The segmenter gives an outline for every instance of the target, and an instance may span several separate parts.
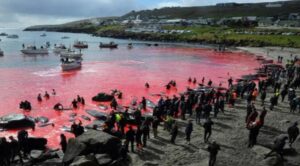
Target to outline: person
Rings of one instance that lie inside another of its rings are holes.
[[[148,82],[145,83],[145,88],[148,88],[146,89],[150,88],[150,86]]]
[[[200,104],[198,104],[196,108],[196,123],[199,124],[200,124],[200,122],[202,115],[202,105]]]
[[[220,150],[220,146],[215,142],[217,141],[213,141],[213,143],[209,145],[207,149],[210,154],[209,155],[209,166],[214,166],[215,164],[217,155],[219,150]]]
[[[9,142],[8,143],[5,137],[1,137],[0,140],[0,156],[1,154],[0,160],[1,158],[0,164],[4,166],[10,166],[11,162],[10,164],[11,159],[11,155],[10,151]]]
[[[115,110],[117,109],[118,104],[115,98],[114,97],[110,104],[111,108]]]
[[[42,102],[42,98],[40,93],[39,93],[37,98],[38,102]]]
[[[147,140],[150,136],[150,129],[149,124],[151,124],[147,121],[149,120],[145,120],[143,124],[142,125],[142,130],[141,128],[143,135],[143,147],[146,147],[147,145]]]
[[[157,131],[159,123],[160,123],[159,119],[156,117],[154,117],[154,119],[152,123],[152,129],[154,137],[155,138],[157,138],[157,135],[158,131]]]
[[[145,97],[142,97],[141,106],[142,104],[142,109],[146,110],[146,101]]]
[[[176,121],[173,125],[171,132],[171,143],[174,144],[175,144],[175,140],[177,136],[178,132],[178,127]]]
[[[130,142],[131,144],[131,151],[134,152],[134,147],[135,133],[132,128],[133,127],[129,126],[129,130],[127,131],[125,136],[126,142],[126,148],[128,152],[128,148]]]
[[[263,89],[260,96],[262,104],[263,107],[265,102],[266,96],[266,91],[267,90]]]
[[[194,84],[198,83],[197,82],[197,80],[194,76],[193,83]]]
[[[212,125],[215,123],[210,119],[212,118],[208,118],[205,122],[203,126],[205,130],[204,131],[204,141],[205,143],[208,142],[209,139],[211,135],[212,131]]]
[[[52,95],[55,96],[56,94],[56,93],[55,89],[52,89]]]
[[[231,76],[228,80],[228,88],[230,88],[233,84],[233,80]]]
[[[77,109],[78,107],[76,99],[75,98],[72,102],[72,105],[74,109]]]
[[[249,137],[248,148],[252,148],[257,142],[257,137],[259,133],[259,131],[261,127],[259,123],[253,122],[251,124],[250,123],[248,127],[249,131]]]
[[[272,148],[270,152],[269,153],[265,155],[264,159],[268,158],[273,152],[275,152],[280,155],[281,160],[284,160],[283,155],[283,149],[285,145],[286,141],[288,138],[288,136],[284,134],[280,134],[282,135],[277,136],[274,141],[273,143],[274,143]]]
[[[298,123],[299,122],[294,122],[294,124],[289,127],[287,131],[287,132],[289,136],[289,143],[291,147],[292,145],[297,138],[299,134],[299,128],[297,127]]]
[[[10,143],[8,144],[10,144],[11,156],[11,162],[13,163],[16,155],[17,157],[18,155],[21,165],[23,165],[23,158],[22,158],[20,145],[18,141],[19,140],[17,140],[12,136],[10,136],[9,139],[10,139]]]
[[[48,98],[49,100],[50,96],[46,90],[44,96],[47,100]]]
[[[64,154],[66,152],[67,144],[66,136],[63,134],[61,134],[60,137],[61,141],[60,142],[61,148]]]
[[[212,82],[211,78],[208,82],[208,86],[211,87],[212,86]]]
[[[137,151],[141,151],[143,146],[142,142],[141,138],[142,139],[143,132],[138,125],[137,128],[135,136],[136,143],[137,149]]]
[[[77,96],[77,102],[80,103],[81,103],[81,98],[78,94]]]
[[[186,127],[185,131],[187,144],[190,144],[191,132],[192,134],[193,128],[193,124],[191,120],[190,119]]]
[[[192,82],[192,78],[190,76],[188,79],[189,84],[190,83]]]
[[[81,104],[84,105],[85,105],[85,100],[82,96],[81,98]]]

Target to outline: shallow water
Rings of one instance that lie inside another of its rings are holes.
[[[42,136],[48,138],[50,147],[57,147],[59,142],[59,135],[63,132],[61,129],[62,125],[70,126],[69,116],[73,111],[79,114],[86,114],[84,110],[89,109],[95,109],[99,110],[96,103],[92,102],[91,98],[99,92],[110,92],[111,89],[120,89],[123,93],[123,99],[117,102],[123,105],[128,105],[133,98],[138,97],[139,99],[143,96],[155,102],[160,98],[151,94],[165,93],[171,95],[184,91],[188,86],[195,87],[187,83],[188,76],[195,77],[200,81],[204,76],[207,82],[210,78],[216,86],[221,82],[226,87],[228,77],[239,78],[241,75],[253,73],[259,64],[253,56],[242,53],[217,53],[212,50],[186,46],[172,45],[161,45],[157,47],[149,47],[142,43],[134,44],[132,49],[127,49],[126,43],[135,41],[121,40],[117,40],[106,38],[93,37],[83,34],[75,34],[47,32],[47,37],[43,38],[38,36],[44,32],[23,32],[15,30],[6,30],[19,34],[20,39],[8,39],[1,37],[0,47],[4,50],[5,56],[0,58],[0,116],[12,113],[24,113],[34,117],[43,116],[50,118],[50,121],[55,123],[55,127],[49,126],[41,128],[37,127],[34,132],[29,129],[30,134],[36,136]],[[41,43],[48,41],[53,45],[55,43],[64,43],[68,46],[76,39],[87,41],[90,47],[84,52],[82,69],[70,72],[62,72],[60,67],[59,56],[52,54],[41,56],[40,55],[34,56],[22,55],[20,51],[22,43]],[[61,112],[57,112],[52,109],[53,105],[58,102],[62,103],[66,107],[70,106],[71,102],[78,94],[84,97],[86,101],[85,107],[81,107],[77,110]],[[119,48],[114,50],[106,49],[99,49],[98,42],[108,42],[112,40],[120,44]],[[39,104],[36,99],[38,93],[51,92],[52,89],[56,89],[57,95],[51,96],[49,100],[44,100]],[[33,109],[31,112],[24,112],[18,108],[21,100],[27,100],[31,102]],[[178,86],[177,91],[173,89],[167,92],[164,87],[171,79],[176,80]],[[0,136],[16,135],[16,131],[0,132]],[[149,82],[150,86],[148,90],[144,88],[145,82]],[[72,38],[65,40],[59,39],[63,36],[69,36]],[[80,118],[84,124],[90,123]],[[72,135],[67,134],[68,138]]]

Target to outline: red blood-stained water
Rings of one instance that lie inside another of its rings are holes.
[[[187,82],[188,77],[196,77],[198,81],[201,81],[202,77],[206,77],[206,83],[210,78],[215,86],[222,82],[223,86],[227,87],[227,79],[231,76],[238,79],[241,75],[253,73],[259,65],[254,56],[248,55],[244,53],[218,53],[208,49],[191,48],[159,47],[152,47],[150,48],[136,48],[132,50],[122,50],[130,53],[128,57],[121,60],[117,57],[102,61],[100,60],[84,60],[82,69],[70,72],[62,72],[58,63],[57,67],[47,67],[47,66],[28,68],[24,67],[8,68],[0,68],[0,116],[13,113],[24,113],[33,117],[44,116],[49,118],[55,125],[55,127],[49,126],[41,128],[36,126],[35,132],[28,128],[30,135],[47,138],[49,147],[58,147],[60,139],[59,134],[64,133],[61,129],[62,125],[70,126],[71,124],[69,115],[73,112],[86,115],[85,109],[94,109],[99,110],[96,103],[92,102],[91,98],[99,92],[109,92],[113,89],[120,89],[123,93],[123,99],[118,101],[119,104],[128,105],[133,98],[138,97],[139,100],[143,96],[155,102],[160,98],[150,94],[157,94],[164,92],[170,95],[176,94],[183,91],[189,86],[193,87],[196,85],[189,85]],[[54,105],[59,102],[66,107],[71,106],[71,101],[78,95],[83,96],[86,101],[86,105],[76,110],[71,111],[57,112],[52,109]],[[43,93],[46,91],[51,94],[52,89],[56,90],[57,94],[49,99],[38,103],[36,98],[38,93]],[[19,104],[21,100],[27,100],[31,102],[33,109],[31,112],[24,112],[18,108]],[[177,90],[166,91],[164,86],[171,80],[176,80],[178,86]],[[16,131],[6,131],[0,133],[0,136],[16,135]],[[150,89],[146,90],[144,86],[145,82],[150,83]],[[91,123],[78,117],[85,124]],[[69,138],[73,135],[65,133]]]

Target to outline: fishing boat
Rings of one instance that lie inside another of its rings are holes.
[[[47,35],[44,33],[39,36],[43,37],[46,37]]]
[[[127,47],[128,49],[132,49],[133,48],[133,44],[131,43],[129,43]]]
[[[75,59],[77,60],[82,58],[82,54],[81,52],[77,52],[74,50],[69,49],[64,51],[63,50],[60,54],[61,59],[62,58]]]
[[[63,36],[63,37],[60,38],[62,39],[67,39],[71,38],[67,36]]]
[[[48,49],[42,46],[39,48],[35,47],[37,46],[30,45],[28,46],[27,47],[22,49],[21,52],[24,54],[48,54]]]
[[[15,39],[19,38],[19,36],[15,34],[11,34],[13,35],[7,35],[7,38]]]
[[[53,52],[57,54],[61,54],[59,53],[63,52],[67,51],[67,49],[64,44],[60,44],[58,45],[54,45],[54,47]]]
[[[61,61],[61,67],[63,71],[68,71],[78,69],[82,68],[81,67],[81,60],[72,59],[66,58],[62,58]]]
[[[0,32],[0,36],[8,36],[8,34],[3,32],[1,34]]]
[[[102,48],[111,48],[111,49],[119,47],[117,46],[119,45],[113,42],[107,43],[103,43],[101,41],[99,47]]]
[[[83,48],[88,48],[88,46],[87,42],[81,41],[75,41],[73,45],[73,47],[82,49]]]
[[[4,53],[1,49],[0,47],[0,57],[5,55],[4,54]]]

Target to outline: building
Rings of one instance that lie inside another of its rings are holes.
[[[279,8],[283,6],[282,4],[278,3],[269,3],[264,6],[267,8]]]

